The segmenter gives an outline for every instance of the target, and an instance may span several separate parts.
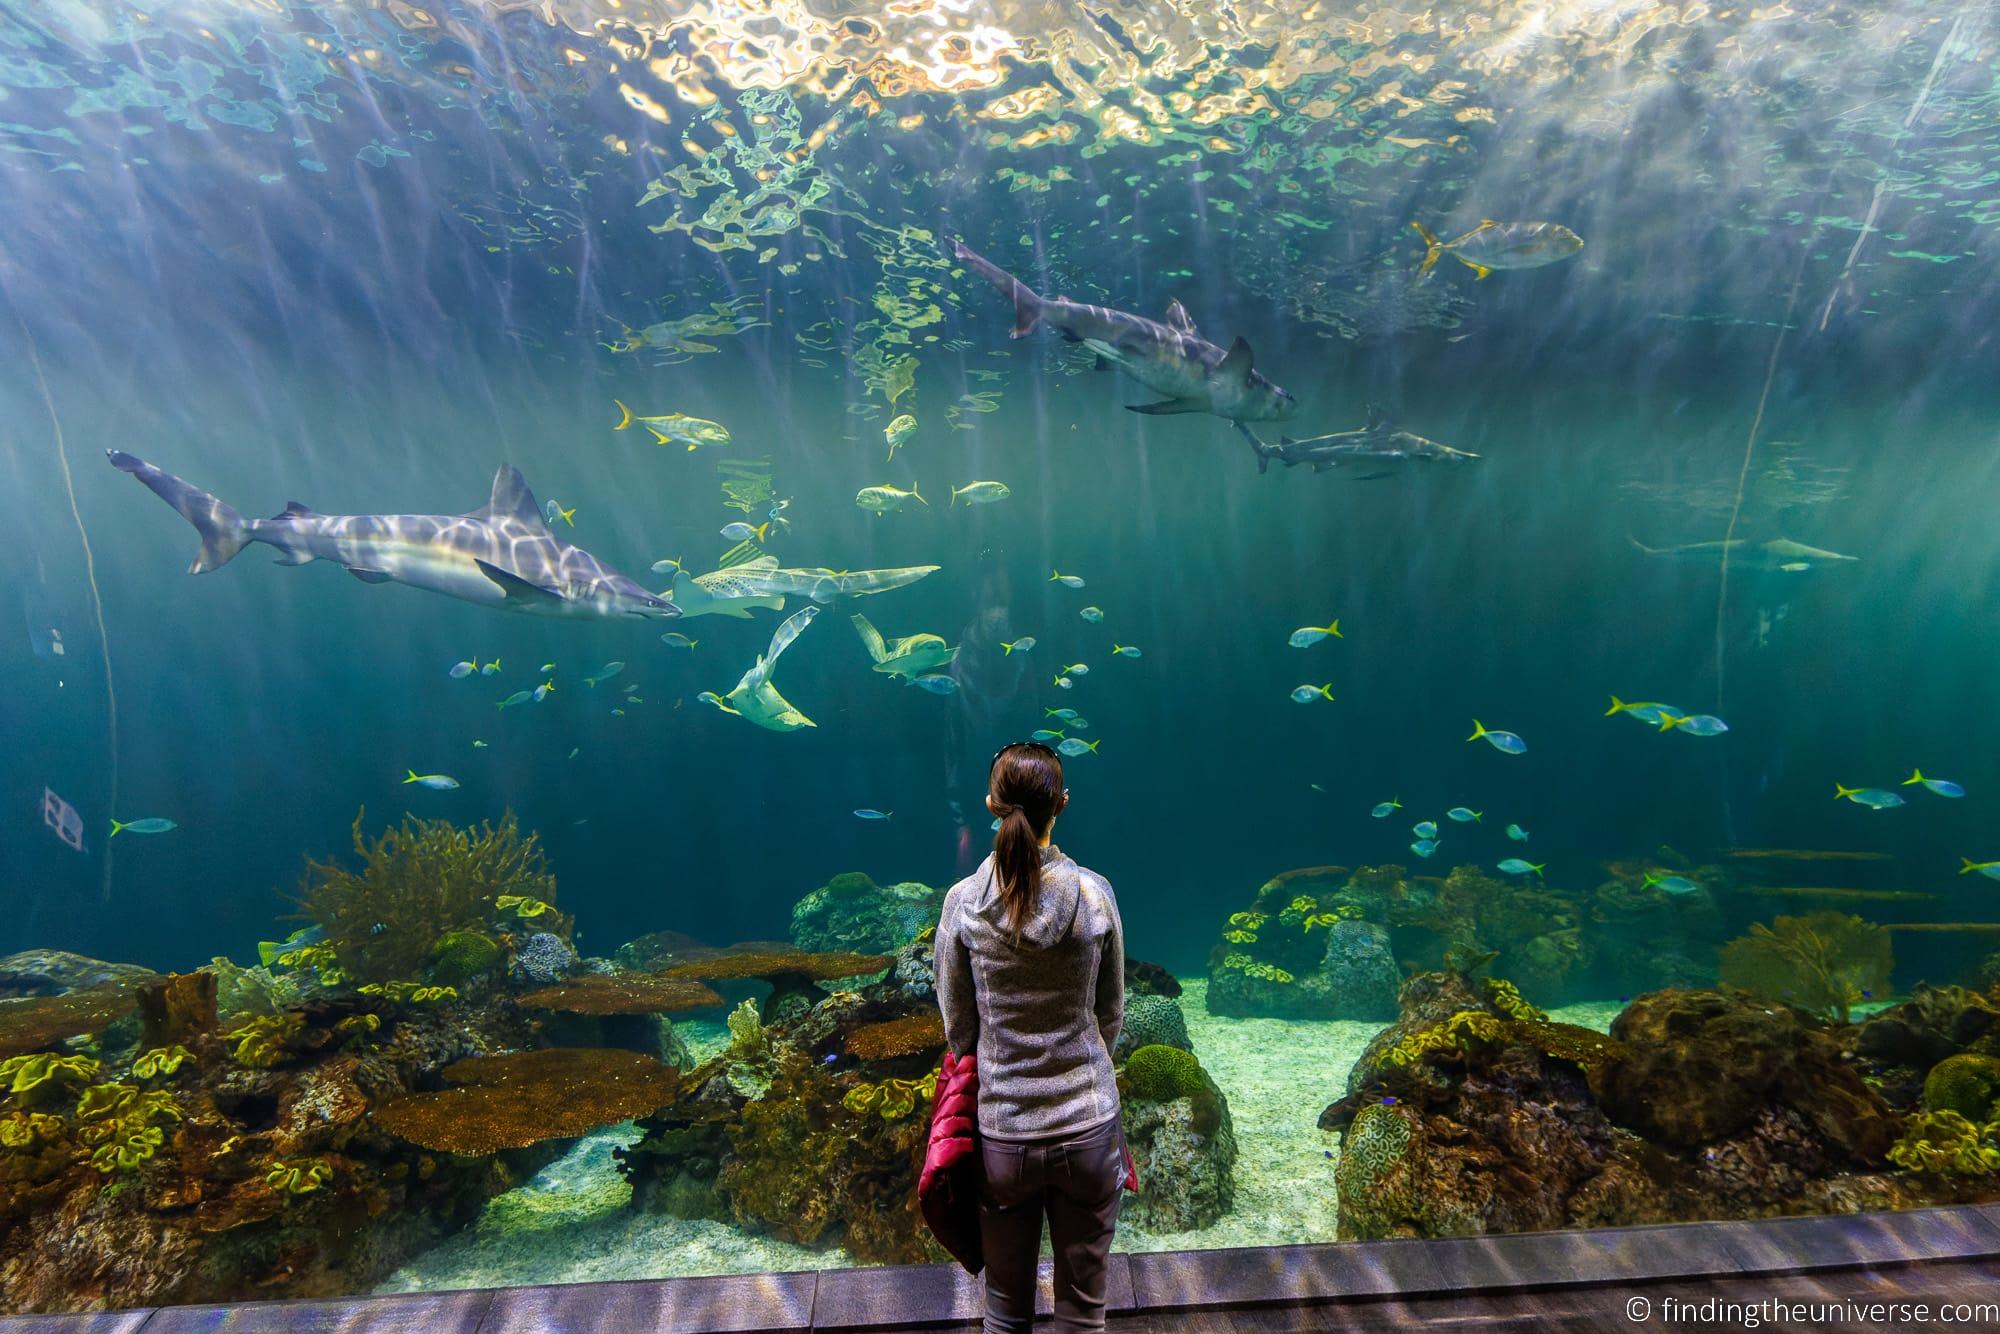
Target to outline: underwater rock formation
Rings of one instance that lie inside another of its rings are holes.
[[[80,990],[88,990],[115,983],[139,981],[155,975],[153,970],[137,965],[107,962],[60,950],[31,949],[0,957],[0,1000],[37,996],[57,996]]]
[[[1328,906],[1312,895],[1292,892],[1299,883],[1322,884],[1342,867],[1288,873],[1265,884],[1250,909],[1230,915],[1220,944],[1211,954],[1206,1002],[1211,1014],[1232,1017],[1265,1016],[1292,1019],[1386,1019],[1395,1016],[1395,985],[1402,974],[1391,951],[1388,928],[1365,918],[1366,910],[1349,900]]]
[[[1866,1063],[1867,1077],[1897,1106],[1908,1106],[1920,1098],[1928,1073],[1943,1060],[1963,1052],[2000,1057],[2000,1006],[1990,996],[1958,987],[1936,987],[1918,983],[1907,1000],[1868,1017],[1852,1032],[1852,1050]]]
[[[1372,1042],[1350,1077],[1348,1094],[1325,1110],[1320,1124],[1346,1136],[1335,1175],[1342,1238],[1460,1235],[1499,1231],[1892,1208],[1967,1198],[1999,1186],[1980,1127],[1969,1142],[1956,1123],[1937,1122],[1933,1138],[1898,1146],[1904,1121],[1845,1060],[1837,1033],[1803,1011],[1718,992],[1670,990],[1638,997],[1605,1035],[1548,1021],[1505,982],[1427,973],[1404,985],[1401,1018]],[[1896,1171],[1906,1158],[1929,1166]]]
[[[1140,1180],[1140,1190],[1123,1201],[1120,1217],[1148,1231],[1182,1231],[1210,1226],[1228,1212],[1233,1202],[1236,1143],[1226,1099],[1190,1051],[1155,1043],[1135,1049],[1120,1073],[1123,1130]]]
[[[912,941],[925,928],[937,924],[946,891],[911,881],[881,887],[861,872],[846,872],[798,900],[791,913],[790,938],[799,949],[817,952],[849,951],[884,954]]]
[[[1161,995],[1128,992],[1125,999],[1124,1022],[1111,1054],[1114,1063],[1123,1063],[1135,1049],[1148,1045],[1163,1045],[1191,1051],[1192,1044],[1187,1031],[1185,1017],[1177,1000]]]

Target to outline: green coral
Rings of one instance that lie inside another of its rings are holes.
[[[1318,901],[1311,896],[1301,895],[1295,897],[1287,906],[1286,912],[1299,913],[1309,913],[1318,907]]]
[[[1973,1121],[2000,1119],[2000,1112],[1995,1112],[1995,1102],[2000,1096],[2000,1058],[1963,1052],[1947,1058],[1932,1068],[1924,1083],[1923,1104],[1933,1112],[1951,1112]]]
[[[1268,914],[1257,911],[1241,911],[1231,914],[1227,920],[1229,926],[1239,928],[1254,930],[1262,926],[1268,919]]]
[[[1383,1057],[1384,1066],[1406,1067],[1434,1053],[1462,1054],[1469,1046],[1501,1044],[1507,1040],[1507,1029],[1504,1021],[1497,1016],[1478,1010],[1460,1010],[1439,1023],[1405,1035],[1397,1041]]]
[[[359,994],[400,1003],[425,1004],[457,999],[459,994],[453,986],[424,984],[404,981],[364,984],[356,989]]]
[[[1511,981],[1491,977],[1480,980],[1479,986],[1487,1002],[1506,1016],[1517,1021],[1533,1023],[1547,1023],[1549,1018],[1548,1014],[1526,1000]]]
[[[133,1076],[143,1080],[174,1073],[184,1063],[192,1058],[192,1053],[182,1046],[176,1044],[166,1047],[149,1050],[135,1060],[132,1067]]]
[[[457,983],[491,973],[504,963],[504,952],[500,944],[484,933],[470,930],[455,930],[442,937],[432,949],[429,965],[430,976],[441,983]]]
[[[1282,984],[1294,982],[1294,975],[1282,968],[1269,964],[1259,962],[1247,965],[1243,969],[1246,975]]]
[[[232,1056],[239,1064],[260,1068],[271,1068],[284,1062],[289,1057],[288,1044],[304,1030],[304,1019],[300,1014],[288,1012],[280,1015],[255,1016],[237,1027],[221,1034],[223,1041],[233,1044]]]
[[[1151,1044],[1135,1049],[1128,1058],[1125,1069],[1128,1086],[1135,1096],[1156,1101],[1167,1101],[1191,1095],[1207,1087],[1207,1079],[1194,1053],[1164,1044]]]
[[[1226,954],[1221,963],[1221,967],[1227,969],[1247,969],[1255,962],[1250,955],[1238,952]]]
[[[334,1167],[324,1158],[274,1162],[265,1177],[265,1184],[275,1191],[293,1196],[308,1194],[318,1189],[334,1177]]]
[[[65,1125],[60,1117],[29,1111],[14,1111],[0,1118],[0,1149],[15,1150],[28,1150],[60,1140]]]
[[[312,943],[274,954],[269,963],[292,969],[314,969],[321,984],[337,987],[349,979],[340,965],[337,953],[333,946],[325,943]]]
[[[454,931],[484,931],[497,913],[506,913],[567,939],[572,932],[568,919],[553,907],[555,883],[536,835],[522,836],[511,812],[497,824],[466,827],[408,817],[371,840],[363,834],[363,812],[354,821],[351,840],[360,868],[309,861],[298,896],[302,916],[317,923],[342,972],[367,983],[416,977],[440,941]]]
[[[928,1102],[934,1095],[937,1075],[934,1071],[918,1079],[889,1078],[875,1084],[863,1083],[848,1091],[841,1101],[849,1111],[862,1115],[876,1113],[886,1120],[894,1120],[912,1114],[919,1102]]]
[[[121,1121],[117,1123],[110,1138],[94,1150],[90,1159],[91,1165],[103,1174],[133,1170],[154,1157],[164,1142],[164,1131],[157,1126],[129,1125]]]
[[[1902,1138],[1886,1155],[1896,1165],[1920,1174],[1969,1176],[1988,1175],[2000,1169],[2000,1121],[1977,1123],[1952,1110],[1921,1112],[1910,1118]]]
[[[1234,944],[1246,944],[1255,943],[1259,937],[1253,932],[1241,928],[1229,930],[1223,933],[1223,939]]]
[[[98,1062],[86,1056],[42,1052],[18,1056],[0,1062],[0,1085],[4,1085],[7,1093],[17,1096],[60,1083],[69,1084],[85,1082],[95,1077],[100,1068]]]
[[[1305,917],[1302,924],[1303,930],[1308,931],[1318,928],[1329,927],[1336,922],[1343,919],[1343,914],[1339,912],[1320,912]]]
[[[1340,1172],[1360,1189],[1365,1189],[1395,1167],[1408,1153],[1413,1137],[1411,1126],[1405,1114],[1388,1105],[1377,1103],[1362,1108],[1346,1131],[1342,1144]]]
[[[769,1046],[769,1035],[761,1020],[759,1008],[755,1000],[745,999],[727,1015],[727,1026],[731,1036],[729,1054],[739,1059],[750,1059],[766,1054]]]

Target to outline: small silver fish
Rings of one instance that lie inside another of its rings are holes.
[[[947,674],[938,673],[914,677],[909,683],[936,695],[948,695],[956,692],[959,688],[958,680]]]
[[[454,664],[449,670],[448,675],[453,679],[463,679],[470,676],[477,670],[476,664],[470,661],[461,661]]]
[[[1101,623],[1104,618],[1104,614],[1101,608],[1094,605],[1080,609],[1079,616],[1088,623],[1096,624]]]
[[[1050,581],[1059,583],[1072,590],[1080,589],[1085,586],[1085,581],[1079,576],[1063,574],[1059,571],[1052,572]]]
[[[1009,642],[1002,642],[1003,656],[1009,656],[1012,652],[1019,651],[1026,652],[1032,650],[1038,641],[1032,636],[1023,636],[1015,641]]]
[[[886,821],[892,818],[894,812],[883,812],[868,808],[860,808],[852,812],[856,817],[865,820],[879,820]]]
[[[699,641],[690,638],[680,632],[676,631],[666,633],[660,636],[661,641],[672,648],[687,650],[693,650]]]
[[[419,784],[429,789],[444,791],[457,789],[461,785],[455,778],[442,773],[419,775],[413,770],[408,770],[404,784]]]
[[[1330,682],[1320,686],[1301,684],[1290,693],[1290,697],[1295,703],[1305,704],[1313,702],[1317,699],[1332,701],[1335,697],[1331,691]]]
[[[1068,737],[1061,741],[1056,748],[1061,755],[1072,758],[1088,753],[1095,754],[1102,740],[1087,742],[1075,737]]]

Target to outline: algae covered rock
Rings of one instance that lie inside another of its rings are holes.
[[[65,951],[49,949],[30,949],[0,957],[0,1000],[34,996],[52,996],[119,983],[137,982],[154,976],[153,970],[137,965],[108,962]]]
[[[1669,989],[1636,998],[1614,1022],[1610,1033],[1628,1048],[1624,1057],[1592,1069],[1590,1083],[1608,1116],[1656,1143],[1687,1150],[1748,1131],[1766,1111],[1790,1109],[1818,1137],[1859,1162],[1879,1165],[1899,1134],[1894,1112],[1841,1058],[1840,1046],[1824,1026],[1802,1011],[1734,994]]]
[[[1136,1049],[1121,1074],[1123,1130],[1139,1176],[1140,1190],[1123,1201],[1121,1217],[1148,1231],[1180,1231],[1210,1226],[1228,1212],[1233,1202],[1236,1144],[1226,1099],[1190,1052],[1156,1043]]]
[[[1319,971],[1302,983],[1301,990],[1323,1001],[1320,1017],[1341,1020],[1391,1020],[1397,1014],[1397,996],[1402,974],[1392,951],[1388,929],[1367,920],[1337,920],[1326,929],[1327,939]]]
[[[1983,1123],[2000,1119],[2000,1112],[1995,1109],[1996,1099],[2000,1099],[2000,1058],[1963,1052],[1945,1059],[1932,1068],[1923,1084],[1923,1104],[1932,1112],[1950,1111],[1973,1122]]]
[[[800,899],[793,908],[790,931],[792,942],[801,949],[815,952],[852,951],[871,953],[891,952],[912,941],[924,928],[937,923],[946,891],[910,881],[882,887],[862,872],[846,872]]]

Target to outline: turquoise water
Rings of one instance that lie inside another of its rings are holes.
[[[44,947],[180,970],[284,936],[303,865],[409,814],[468,825],[513,811],[542,840],[587,954],[663,929],[717,943],[785,937],[793,902],[842,871],[943,886],[984,854],[987,757],[1041,727],[1081,738],[1058,841],[1118,889],[1132,954],[1195,977],[1260,884],[1288,867],[1402,864],[1422,874],[1522,857],[1566,895],[1707,865],[1731,867],[1693,932],[1705,950],[1778,913],[1833,906],[1888,924],[1990,922],[1992,882],[1959,867],[2000,858],[1992,602],[2000,581],[1992,374],[2000,135],[1993,14],[1977,3],[1708,10],[1568,1],[1342,14],[1280,2],[1233,6],[414,4],[0,4],[0,571],[0,732],[6,739],[0,952]],[[784,570],[932,570],[888,592],[674,619],[516,614],[473,572],[474,599],[278,564],[263,544],[192,578],[196,531],[104,458],[125,451],[252,515],[466,514],[517,468],[552,533],[665,597],[675,580],[766,555]],[[1131,413],[1162,395],[1049,327],[1013,341],[1014,312],[951,247],[961,241],[1040,292],[1165,320],[1176,301],[1219,354],[1240,340],[1297,411],[1249,426],[1268,448],[1386,423],[1473,460],[1343,455],[1326,471],[1260,456],[1224,415]],[[805,607],[818,606],[771,679],[811,727],[779,732],[715,707]],[[1970,978],[1989,934],[1899,933],[1894,986]],[[855,614],[890,638],[935,634],[958,654],[921,686],[873,669]],[[1556,1006],[1634,990],[1607,954],[1537,1000]],[[657,444],[623,409],[719,423],[726,445]],[[1605,715],[1613,697],[1724,720],[1719,735]],[[1730,859],[1757,848],[1871,853],[1868,861]],[[882,516],[856,502],[880,485],[921,492]],[[73,811],[79,849],[44,818],[45,788]],[[1469,740],[1477,724],[1518,734],[1524,754]],[[1835,796],[1872,787],[1907,798],[1880,811]],[[1498,239],[1542,238],[1488,275]],[[1902,782],[1916,770],[1963,786],[1956,798]],[[1428,860],[1411,847],[1423,819],[1443,832]],[[966,504],[972,482],[1004,483],[1005,499]],[[1762,895],[1830,888],[1897,898]]]

